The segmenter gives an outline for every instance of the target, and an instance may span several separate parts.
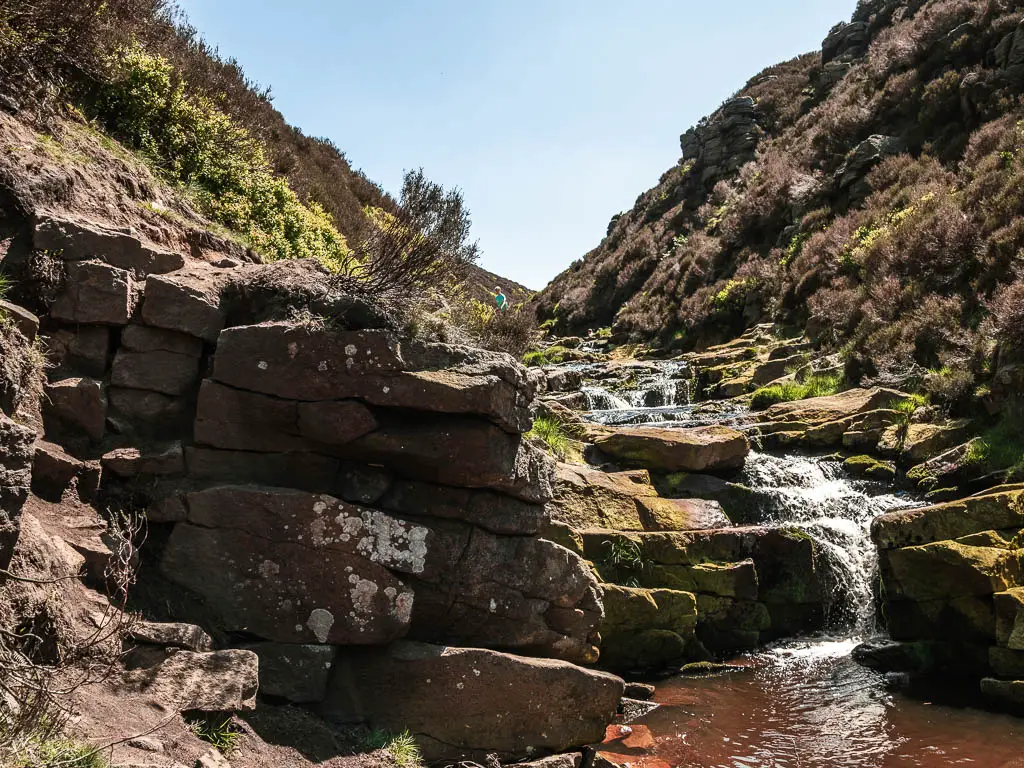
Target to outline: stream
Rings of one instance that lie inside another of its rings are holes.
[[[756,491],[761,501],[761,524],[800,528],[815,540],[827,563],[832,590],[825,634],[790,639],[730,661],[738,670],[705,677],[676,677],[658,682],[656,700],[661,706],[641,720],[655,742],[632,758],[634,766],[692,766],[702,768],[880,768],[970,765],[986,768],[1024,768],[1024,720],[975,709],[954,691],[904,690],[893,677],[860,666],[851,659],[852,649],[862,641],[884,636],[876,619],[873,589],[878,561],[869,533],[872,519],[889,511],[922,505],[915,497],[897,493],[884,484],[848,477],[840,461],[827,457],[754,451],[750,454],[739,481]],[[669,428],[728,422],[747,411],[731,404],[693,402],[690,372],[680,363],[646,365],[613,388],[589,376],[600,368],[580,365],[589,411],[584,417],[604,425],[649,424]]]

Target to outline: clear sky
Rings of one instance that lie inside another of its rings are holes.
[[[483,253],[481,266],[536,289],[600,242],[611,215],[629,208],[680,156],[678,136],[765,67],[817,48],[833,23],[849,19],[857,0],[376,0],[180,0],[191,21],[223,55],[238,58],[251,78],[273,89],[275,103],[289,121],[310,135],[331,137],[354,164],[390,192],[398,189],[404,169],[421,167],[433,181],[463,189]]]

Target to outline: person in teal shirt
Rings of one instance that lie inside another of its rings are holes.
[[[508,301],[507,303],[507,298],[502,291],[501,287],[495,287],[495,299],[497,306],[499,310],[503,310],[507,309]]]

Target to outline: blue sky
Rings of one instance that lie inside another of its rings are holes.
[[[354,164],[390,192],[398,189],[404,169],[423,167],[429,179],[463,190],[483,253],[481,265],[536,290],[601,240],[611,215],[626,209],[679,158],[678,136],[765,67],[816,48],[833,24],[850,17],[857,0],[515,0],[393,0],[389,2],[302,0],[180,0],[194,25],[226,56],[238,58],[251,78],[273,88],[275,106],[308,134],[331,137]]]

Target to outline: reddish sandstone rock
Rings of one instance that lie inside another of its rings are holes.
[[[537,751],[562,751],[600,741],[618,706],[624,686],[621,678],[549,659],[525,658],[489,650],[433,646],[402,641],[385,649],[345,650],[340,653],[323,713],[336,721],[362,720],[379,729],[414,732],[427,760],[482,759],[486,753],[495,753],[505,759],[523,758]],[[444,702],[445,717],[438,717],[438,702]]]
[[[749,444],[744,434],[728,427],[711,426],[687,429],[595,427],[589,430],[589,439],[603,452],[620,461],[654,471],[669,472],[711,472],[737,469],[742,467],[749,450]]]
[[[70,323],[120,325],[127,324],[135,308],[136,288],[131,273],[98,261],[89,261],[69,265],[64,292],[59,295],[50,309],[50,316],[54,319]]]

